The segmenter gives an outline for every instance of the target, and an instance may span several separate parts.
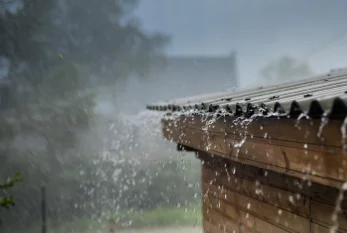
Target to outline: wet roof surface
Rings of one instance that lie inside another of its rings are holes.
[[[291,117],[297,117],[303,113],[311,117],[322,117],[325,113],[330,117],[334,117],[339,118],[347,116],[347,69],[342,69],[329,72],[330,73],[301,81],[291,82],[289,83],[236,92],[223,92],[204,95],[152,104],[147,106],[147,109],[159,111],[179,111],[196,110],[210,112],[225,111],[232,114],[251,116],[255,114],[276,114],[285,115]]]

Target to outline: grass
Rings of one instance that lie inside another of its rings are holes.
[[[188,207],[190,208],[158,208],[150,211],[146,211],[142,213],[131,213],[123,215],[116,215],[115,219],[117,219],[121,227],[131,227],[135,228],[148,227],[176,226],[191,225],[199,224],[201,221],[201,213],[200,208]]]
[[[89,232],[93,230],[106,230],[108,222],[111,216],[117,223],[117,228],[148,228],[182,226],[191,226],[200,224],[202,220],[201,209],[199,204],[194,205],[187,207],[176,208],[172,207],[168,208],[158,208],[150,210],[137,212],[116,213],[116,214],[109,213],[98,219],[90,220],[92,219],[81,219],[68,222],[64,222],[48,221],[48,232],[52,233]],[[25,233],[40,232],[40,226],[36,226],[31,229],[25,231]]]

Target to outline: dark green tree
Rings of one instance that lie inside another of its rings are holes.
[[[136,72],[140,74],[144,74],[148,68],[163,58],[163,49],[168,41],[167,36],[159,33],[146,33],[142,30],[138,21],[132,14],[137,4],[138,0],[105,0],[101,2],[96,0],[77,0],[75,1],[63,1],[64,4],[54,10],[53,17],[57,22],[47,26],[45,39],[46,49],[51,55],[62,54],[66,58],[89,67],[89,72],[99,75],[101,77],[99,81],[111,82],[121,78],[125,78],[131,73]],[[111,74],[107,79],[105,74]]]
[[[5,192],[8,190],[12,188],[15,184],[16,183],[24,181],[20,178],[20,174],[18,173],[16,173],[13,177],[9,178],[5,183],[1,184],[0,185],[0,193],[3,192],[4,194],[4,196],[0,196],[0,207],[8,209],[13,206],[15,205],[14,199],[12,195],[9,195]],[[2,224],[2,220],[0,218],[0,225]]]
[[[3,9],[0,15],[0,56],[10,59],[12,67],[14,68],[24,61],[32,65],[36,64],[42,60],[42,56],[44,53],[41,42],[37,36],[42,27],[49,17],[50,10],[54,5],[54,0],[22,0],[12,1],[0,0],[0,5]],[[17,7],[12,6],[17,4]]]
[[[88,130],[93,121],[94,94],[90,87],[92,73],[99,78],[97,84],[116,83],[134,73],[143,74],[150,68],[163,58],[163,48],[168,38],[160,34],[145,33],[132,15],[132,11],[138,1],[124,0],[78,0],[74,1],[62,0],[23,0],[16,11],[3,10],[0,16],[0,57],[8,59],[10,67],[6,85],[0,90],[2,99],[10,100],[0,110],[0,143],[7,146],[0,146],[0,177],[7,177],[19,170],[26,181],[18,188],[14,187],[17,205],[6,213],[6,223],[17,225],[17,219],[21,218],[26,228],[30,222],[39,220],[39,188],[43,182],[54,188],[53,192],[48,188],[49,213],[52,218],[63,216],[70,219],[73,214],[85,215],[72,207],[77,203],[84,203],[93,200],[85,191],[80,189],[81,179],[79,175],[81,170],[92,170],[89,174],[95,174],[93,162],[77,150],[78,137]],[[92,186],[104,181],[95,175],[90,178]],[[9,1],[0,0],[0,5]]]

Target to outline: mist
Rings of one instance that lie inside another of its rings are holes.
[[[18,173],[22,180],[9,189],[0,190],[0,197],[13,197],[0,211],[0,232],[39,232],[41,219],[40,188],[47,187],[48,232],[73,232],[80,233],[100,231],[106,227],[110,218],[115,220],[120,229],[157,228],[161,226],[173,228],[189,226],[181,232],[198,232],[201,219],[200,206],[200,163],[191,152],[176,152],[176,145],[163,139],[161,121],[163,114],[145,110],[147,104],[174,99],[217,92],[231,91],[308,78],[335,68],[344,67],[347,60],[345,13],[347,1],[339,0],[333,2],[309,0],[304,1],[265,0],[261,1],[155,0],[79,1],[55,0],[0,0],[0,185]]]

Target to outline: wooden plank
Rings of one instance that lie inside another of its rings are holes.
[[[191,125],[189,120],[181,121],[183,122],[168,120],[164,120],[162,124],[165,131],[180,131],[183,129],[187,129],[195,131],[205,132],[208,131],[214,133],[219,133],[228,135],[228,137],[237,139],[239,136],[240,140],[246,137],[249,141],[250,140],[262,143],[278,145],[299,148],[303,148],[304,144],[307,144],[309,150],[316,150],[329,151],[333,154],[340,153],[342,152],[342,146],[338,146],[322,144],[313,144],[308,141],[285,140],[271,136],[268,132],[264,131],[264,129],[261,129],[263,135],[259,136],[252,134],[250,134],[244,132],[232,133],[225,132],[222,128],[222,124],[226,124],[219,118],[216,123],[206,127],[206,124],[202,124],[198,127],[195,125]],[[339,127],[341,126],[340,122],[333,124]],[[247,128],[243,130],[249,130],[249,126]],[[246,126],[237,126],[245,128]],[[280,132],[284,131],[282,128]],[[297,126],[293,123],[296,128]],[[294,136],[297,138],[297,135]],[[186,117],[189,119],[190,117]],[[341,132],[338,133],[341,134]]]
[[[256,137],[248,135],[246,137],[243,135],[227,134],[227,137],[235,140],[236,141],[240,141],[245,138],[249,141],[253,141],[262,144],[267,144],[274,145],[304,149],[304,144],[306,143],[292,141],[278,140],[276,138],[272,138],[268,136],[266,138],[262,137]],[[164,136],[168,139],[170,132],[173,134],[177,134],[176,137],[177,139],[177,135],[184,134],[188,131],[194,131],[203,133],[207,134],[207,132],[214,134],[214,133],[225,134],[222,130],[218,130],[212,131],[213,127],[204,127],[199,129],[190,127],[190,125],[180,125],[173,121],[172,122],[164,121],[163,126]],[[311,150],[327,152],[325,155],[330,155],[343,154],[341,148],[334,147],[325,145],[321,145],[311,144],[307,143],[307,150]]]
[[[246,227],[255,231],[260,232],[278,233],[282,233],[295,232],[288,229],[284,229],[278,226],[274,225],[247,212],[239,209],[235,206],[229,205],[225,202],[221,200],[217,200],[210,196],[203,204],[204,208],[210,212],[220,212],[226,215],[230,219],[234,221],[238,221]]]
[[[226,218],[224,215],[217,211],[213,208],[210,208],[204,204],[203,207],[204,221],[206,221],[211,222],[214,226],[220,230],[225,231],[238,233],[240,228],[239,223],[235,220]]]
[[[295,177],[305,181],[314,182],[325,185],[337,188],[342,186],[342,181],[325,178],[308,174],[305,174],[301,172],[290,170],[288,170],[284,168],[273,165],[272,165],[251,160],[242,158],[237,158],[233,157],[229,160],[235,161],[241,163],[247,164],[251,166],[257,167],[261,169],[269,170],[289,176]]]
[[[202,170],[203,188],[205,194],[208,189],[213,196],[222,195],[222,199],[224,191],[222,190],[218,193],[218,186],[226,188],[255,199],[266,202],[292,212],[310,219],[322,227],[319,228],[328,228],[332,225],[331,218],[332,212],[334,211],[336,199],[338,195],[338,190],[317,184],[313,184],[307,187],[303,186],[296,187],[297,194],[271,186],[265,185],[258,181],[256,182],[259,173],[257,168],[250,171],[252,172],[247,171],[247,165],[240,165],[236,163],[231,163],[239,166],[236,173],[228,176],[226,172],[225,164],[218,164],[215,159],[213,163],[209,162],[204,163]],[[270,179],[266,180],[261,179],[259,180],[266,183],[269,181],[276,185],[281,184],[285,189],[287,186],[282,184],[288,182],[283,176],[282,174],[274,174],[270,173],[266,176]],[[299,211],[295,208],[291,209],[290,205],[288,205],[289,196],[296,196],[298,193],[301,201],[300,207],[305,206],[304,211],[300,208]],[[345,229],[346,223],[346,203],[344,199],[342,207],[342,212],[339,217],[340,228],[338,232],[347,232]],[[257,188],[262,190],[264,197],[268,196],[268,199],[259,199],[259,196],[255,195]],[[290,177],[286,177],[290,179],[289,183],[294,183],[294,179]],[[246,185],[243,185],[243,180],[246,180]],[[251,175],[248,179],[246,175]],[[280,194],[280,198],[275,194]],[[304,196],[309,194],[309,197]],[[327,201],[329,203],[323,203]]]
[[[281,175],[297,178],[299,178],[299,183],[307,182],[311,184],[311,182],[315,182],[320,184],[337,188],[341,187],[343,185],[342,181],[330,179],[303,173],[301,172],[285,169],[285,168],[252,160],[243,158],[241,157],[229,157],[229,158],[223,154],[218,153],[218,155],[229,160],[242,164],[246,164],[250,166],[258,168],[261,171],[272,171],[276,173],[283,174]]]
[[[225,133],[225,119],[221,117],[213,116],[190,115],[188,116],[184,115],[179,117],[174,120],[162,120],[163,124],[167,123],[171,123],[177,126],[188,127],[194,129],[201,130],[204,128],[212,132],[221,133]]]
[[[315,224],[317,223],[312,223],[311,226],[311,232],[314,233],[331,233],[329,228],[321,225]]]
[[[203,231],[206,233],[233,233],[231,232],[220,229],[214,225],[210,222],[206,220],[204,220],[203,223]]]
[[[225,187],[218,189],[218,186],[205,184],[202,184],[208,187],[208,192],[210,197],[216,198],[217,201],[222,200],[227,203],[233,206],[237,206],[237,208],[275,225],[279,225],[285,228],[291,229],[292,231],[304,233],[309,232],[310,227],[310,223],[309,219],[300,216],[293,213],[266,203],[224,188]]]
[[[225,138],[224,134],[210,132],[206,133],[198,131],[190,130],[185,130],[185,132],[184,137],[183,135],[184,140],[178,141],[184,145],[188,146],[212,153],[224,154],[226,150]]]
[[[341,132],[341,127],[343,124],[343,120],[329,120],[327,124],[323,125],[321,120],[313,119],[301,119],[301,120],[282,118],[256,118],[251,121],[246,122],[244,118],[237,118],[230,116],[218,118],[214,125],[209,127],[209,131],[220,132],[226,132],[227,134],[240,135],[244,136],[245,135],[257,138],[264,138],[265,134],[269,138],[293,142],[304,143],[323,146],[329,146],[342,148],[342,142],[347,143],[347,139],[343,140]],[[206,121],[200,116],[197,115],[193,116],[182,116],[175,120],[163,120],[163,122],[175,122],[176,125],[200,130],[204,127],[206,127]]]
[[[183,126],[185,125],[180,125],[175,121],[169,120],[171,121],[163,120],[162,123],[162,131],[164,138],[170,141],[176,142],[176,143],[180,140],[180,136],[181,136],[185,127]]]
[[[211,178],[214,177],[216,181],[211,183],[213,184],[222,186],[229,190],[234,191],[252,198],[258,200],[294,213],[304,217],[309,218],[309,199],[301,195],[283,190],[273,187],[264,185],[259,182],[248,180],[249,179],[235,177],[235,178],[229,180],[222,176],[221,175],[217,176],[211,171],[207,169],[203,168],[202,177],[203,175],[203,184],[210,183]]]
[[[319,223],[323,223],[331,226],[335,223],[332,220],[335,209],[335,205],[330,205],[325,203],[319,202],[313,200],[311,203],[311,211],[312,219]],[[347,209],[341,208],[341,213],[337,215],[337,221],[338,225],[342,232],[347,232]]]
[[[167,140],[175,142],[179,144],[193,148],[197,149],[195,150],[207,151],[214,154],[221,155],[227,151],[225,141],[225,133],[220,133],[208,131],[205,132],[201,130],[194,130],[187,128],[180,127],[176,128],[172,126],[174,128],[164,128],[163,132],[164,136]]]
[[[333,232],[330,230],[332,229],[331,226],[326,226],[312,222],[311,225],[311,232],[314,233],[329,233]],[[345,232],[346,231],[341,231],[341,229],[336,229],[336,231],[334,232],[341,233]]]
[[[296,150],[292,148],[288,148],[288,155],[285,148],[259,144],[255,144],[251,142],[245,142],[246,146],[241,147],[239,152],[231,146],[229,146],[230,150],[228,155],[219,152],[215,154],[236,162],[243,163],[260,168],[269,170],[306,180],[337,188],[341,187],[345,178],[347,179],[347,170],[343,168],[347,166],[345,158],[347,156],[328,156],[324,157],[324,155],[320,157],[316,154],[304,155],[314,157],[311,164],[309,159],[304,160],[304,164],[306,160],[307,166],[300,164],[300,156],[295,153]],[[305,168],[309,166],[312,174],[305,172]],[[297,170],[289,169],[289,165],[290,165]],[[317,171],[322,175],[323,176],[317,176]],[[316,159],[323,161],[322,165]],[[281,154],[277,157],[276,151]],[[290,162],[293,156],[294,157],[293,162]],[[229,144],[230,142],[228,138],[226,140]],[[267,153],[262,153],[265,151],[271,151]],[[219,139],[220,143],[222,143],[222,139]],[[313,165],[315,169],[311,169]],[[290,159],[287,157],[290,156]]]
[[[246,140],[239,149],[234,147],[240,142],[231,137],[226,139],[229,157],[238,157],[276,166],[289,170],[293,170],[315,176],[327,177],[332,179],[341,180],[347,180],[347,156],[340,154],[331,155],[330,153],[319,151],[314,151],[303,148],[287,147],[270,144],[259,143],[251,140]]]
[[[183,128],[179,130],[177,128],[169,130],[170,134],[165,137],[178,143],[200,150],[209,152],[213,154],[255,166],[272,170],[281,173],[293,176],[336,187],[341,186],[342,182],[347,179],[347,156],[344,155],[341,150],[337,150],[336,148],[311,146],[307,149],[302,145],[295,142],[285,142],[278,140],[271,139],[248,138],[242,143],[242,138],[238,136],[227,135],[225,139],[225,134],[207,131],[205,132],[188,128]],[[280,146],[284,144],[287,146]]]
[[[273,139],[311,144],[329,146],[342,147],[342,140],[341,127],[343,124],[343,120],[329,120],[327,124],[323,127],[321,120],[307,119],[295,120],[297,119],[275,118],[259,118],[255,119],[245,127],[240,124],[235,123],[235,118],[226,116],[226,134],[246,135],[255,137],[264,138],[265,135]],[[345,139],[343,143],[347,143]]]
[[[237,223],[229,219],[224,220],[226,217],[222,214],[217,211],[205,207],[204,211],[206,218],[204,218],[203,224],[204,230],[207,229],[207,232],[219,233],[226,232],[234,233],[238,232],[243,233],[261,233],[259,232],[249,228],[243,224]],[[218,225],[216,225],[208,220],[211,220],[216,223],[217,221]],[[229,224],[225,225],[225,221],[229,222],[227,223]],[[222,224],[219,222],[223,221],[223,223]],[[219,219],[217,220],[213,219],[215,218]]]
[[[313,183],[297,178],[283,174],[253,166],[232,161],[218,157],[213,158],[205,152],[199,152],[198,156],[203,162],[204,168],[222,174],[222,176],[226,178],[228,182],[232,181],[236,178],[243,178],[254,182],[256,181],[260,184],[280,189],[295,194],[295,195],[300,194],[301,197],[327,203],[333,205],[335,205],[336,198],[338,197],[340,187],[336,188],[322,185],[318,183]],[[347,195],[345,192],[342,207],[347,208]]]

